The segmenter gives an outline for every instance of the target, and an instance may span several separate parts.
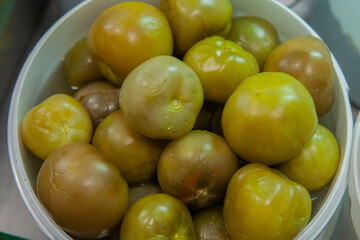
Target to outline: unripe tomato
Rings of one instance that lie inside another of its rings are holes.
[[[178,56],[183,56],[189,48],[197,42],[208,36],[217,35],[225,37],[230,29],[232,16],[232,7],[229,0],[208,0],[204,1],[194,0],[161,0],[160,5],[160,9],[165,13],[169,20],[175,39],[175,54]]]
[[[37,190],[39,198],[42,203],[51,215],[57,224],[70,233],[81,238],[99,238],[108,235],[111,230],[119,223],[127,208],[129,200],[129,191],[127,183],[122,177],[116,166],[104,158],[95,147],[84,143],[72,143],[55,150],[46,160],[40,169],[37,180]]]
[[[65,76],[68,82],[73,89],[77,89],[91,82],[96,81],[103,79],[103,77],[91,57],[89,52],[86,39],[82,39],[73,46],[67,53],[64,60],[64,70]]]
[[[271,169],[264,165],[259,163],[252,163],[243,167],[236,172],[229,183],[224,203],[223,214],[226,228],[232,239],[273,240],[286,240],[294,238],[298,233],[306,224],[310,218],[311,212],[311,199],[309,194],[305,188],[298,184],[290,180],[283,174],[275,169]]]
[[[166,194],[160,194],[151,194],[141,199],[132,205],[122,221],[120,233],[120,239],[123,240],[157,239],[171,239],[192,240],[196,240],[195,236],[193,222],[189,211],[181,201]]]
[[[194,130],[184,136],[169,143],[161,154],[159,161],[157,174],[159,183],[163,191],[179,199],[183,202],[191,209],[200,209],[208,207],[220,201],[224,196],[228,182],[239,167],[239,164],[236,156],[229,147],[224,138],[210,132],[198,130]]]
[[[231,94],[240,83],[248,77],[259,72],[257,61],[252,54],[246,51],[239,45],[229,40],[226,40],[219,36],[213,36],[200,41],[190,48],[184,57],[183,61],[195,71],[201,82],[203,87],[205,100],[224,104]]]
[[[269,72],[267,73],[259,73],[248,78],[240,84],[230,97],[226,103],[222,115],[222,128],[225,138],[234,151],[245,160],[249,162],[259,162],[269,165],[275,164],[289,160],[297,155],[302,149],[305,144],[311,139],[315,132],[317,127],[317,117],[314,103],[308,91],[299,81],[287,74]]]
[[[203,91],[200,80],[194,71],[188,66],[177,58],[170,56],[160,56],[151,59],[138,66],[126,79],[120,91],[120,107],[126,120],[129,125],[142,134],[148,137],[158,139],[175,139],[182,136],[191,131],[195,123],[203,103]]]
[[[121,110],[117,110],[104,119],[99,125],[96,130],[93,137],[92,144],[111,161],[116,164],[122,175],[129,184],[139,183],[151,180],[156,177],[156,170],[159,157],[163,147],[163,143],[158,140],[151,139],[142,135],[137,132],[126,123]]]
[[[173,49],[173,38],[169,23],[164,14],[155,7],[146,3],[138,2],[125,2],[113,6],[105,11],[96,19],[91,28],[88,35],[88,45],[91,54],[103,75],[110,81],[120,86],[126,77],[132,70],[143,62],[153,57],[161,55],[172,55]]]
[[[318,126],[317,130],[311,140],[305,145],[300,154],[298,154],[295,158],[275,166],[288,177],[292,180],[304,186],[308,191],[313,193],[322,189],[327,186],[336,173],[340,161],[339,148],[336,139],[330,131],[323,126],[319,125]]]
[[[193,221],[197,240],[231,240],[229,235],[225,227],[223,217],[223,210],[222,206],[218,205],[196,212],[193,216]]]
[[[264,71],[271,72],[283,72],[291,75],[301,82],[308,89],[314,100],[318,116],[321,116],[327,113],[330,109],[333,103],[335,94],[334,93],[335,74],[330,52],[328,48],[324,42],[317,38],[312,36],[302,36],[289,39],[281,44],[271,53],[266,62],[264,69]]]
[[[31,109],[25,116],[21,124],[21,133],[22,139],[26,147],[38,157],[44,160],[55,150],[60,147],[73,142],[79,142],[88,143],[91,141],[92,133],[92,123],[88,113],[81,103],[74,99],[74,98],[64,94],[56,94],[51,96],[38,105]]]
[[[271,23],[263,18],[250,16],[244,16],[232,20],[231,28],[227,38],[237,43],[243,47],[247,51],[254,55],[258,63],[261,72],[268,57],[271,53],[279,44],[279,40],[277,31]]]

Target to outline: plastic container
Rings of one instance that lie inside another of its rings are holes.
[[[61,64],[66,53],[74,43],[85,37],[92,23],[101,12],[111,6],[124,1],[118,0],[95,0],[83,2],[71,10],[51,27],[34,48],[23,67],[16,84],[11,102],[8,125],[8,142],[10,158],[13,173],[20,193],[29,211],[44,233],[51,239],[72,239],[56,225],[38,199],[36,195],[36,177],[42,162],[31,154],[24,146],[19,135],[19,125],[27,111],[50,95],[61,92],[71,93],[62,73]],[[326,233],[319,234],[328,223],[339,204],[346,188],[350,154],[353,122],[348,95],[348,87],[337,61],[333,58],[337,78],[335,86],[335,101],[331,111],[319,120],[321,124],[325,125],[335,134],[340,147],[341,161],[340,166],[334,179],[327,190],[313,200],[313,212],[310,222],[298,235],[296,239],[313,239],[317,237],[326,236]],[[278,31],[282,40],[301,35],[308,35],[319,36],[301,18],[280,3],[269,0],[233,0],[233,16],[248,15],[260,16],[271,21]],[[157,6],[160,2],[157,0],[147,0],[146,2]],[[117,239],[117,236],[110,236],[109,239]]]
[[[350,213],[352,222],[357,235],[358,239],[360,239],[360,114],[356,121],[354,132],[353,143],[352,148],[351,161],[349,175],[349,192],[351,200],[351,204]]]

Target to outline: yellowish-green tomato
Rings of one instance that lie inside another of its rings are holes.
[[[120,239],[123,240],[163,239],[190,240],[196,240],[192,218],[189,211],[183,203],[177,199],[169,195],[159,193],[161,194],[151,194],[141,199],[131,206],[127,213],[122,221],[120,233]]]
[[[37,192],[41,202],[51,215],[54,220],[61,228],[79,238],[99,238],[108,235],[113,228],[118,224],[125,213],[129,200],[129,190],[127,184],[114,164],[105,159],[103,155],[94,147],[89,144],[83,143],[71,143],[56,150],[46,159],[40,169],[37,180]]]
[[[25,145],[30,151],[43,160],[45,160],[53,151],[62,146],[70,143],[77,142],[90,143],[93,131],[92,123],[88,113],[81,103],[72,97],[64,94],[56,94],[51,96],[38,105],[31,109],[25,116],[21,124],[21,136]]]
[[[280,163],[291,159],[300,153],[305,144],[311,139],[316,130],[318,121],[314,103],[311,96],[307,90],[299,81],[287,74],[283,73],[267,72],[269,73],[259,73],[248,78],[240,84],[230,97],[226,103],[222,115],[222,128],[225,139],[236,153],[245,160],[249,162],[259,162],[269,165]]]
[[[160,8],[168,18],[175,38],[175,54],[178,56],[183,56],[192,45],[206,37],[214,35],[219,35],[225,37],[230,29],[232,16],[232,7],[229,0],[208,0],[204,1],[194,0],[160,0]]]
[[[226,228],[232,239],[273,240],[284,240],[293,239],[303,228],[309,220],[311,213],[311,199],[307,190],[297,183],[290,180],[283,174],[276,169],[272,169],[260,163],[253,163],[245,166],[238,170],[232,178],[229,184],[224,202],[223,215]]]
[[[318,191],[326,187],[333,178],[336,173],[340,161],[339,148],[336,139],[330,131],[326,128],[324,126],[318,125],[317,130],[311,140],[305,145],[300,154],[299,154],[294,158],[278,165],[276,167],[292,180],[302,185],[311,193]]]
[[[222,206],[214,206],[200,211],[193,214],[193,221],[197,240],[231,240],[229,235],[225,227],[223,217],[223,210]]]
[[[200,41],[190,48],[184,57],[183,61],[195,71],[201,81],[204,91],[204,100],[220,103],[225,103],[231,94],[240,83],[248,77],[259,72],[257,61],[252,54],[246,51],[238,44],[219,36],[213,36]]]
[[[163,55],[172,55],[173,51],[173,35],[168,21],[165,15],[157,8],[149,4],[141,2],[126,2],[112,6],[99,15],[92,25],[88,35],[88,46],[91,54],[103,75],[110,81],[119,86],[120,86],[128,74],[135,68],[143,62],[156,56]]]
[[[270,54],[279,44],[279,40],[277,31],[271,23],[263,18],[251,16],[245,16],[243,17],[239,17],[232,20],[231,29],[227,37],[229,39],[237,43],[243,47],[247,51],[253,54],[257,61],[261,72],[267,59]]]
[[[92,144],[100,150],[107,158],[109,160],[116,164],[122,175],[129,184],[139,183],[151,180],[156,177],[156,171],[158,160],[164,144],[162,141],[151,139],[142,135],[137,132],[126,123],[121,110],[117,110],[104,119],[99,125],[96,130],[93,137]]]
[[[73,46],[68,52],[65,57],[64,64],[64,70],[66,78],[68,82],[72,88],[76,89],[83,86],[88,83],[102,79],[103,77],[91,57],[88,48],[86,39],[82,39]]]
[[[194,71],[183,62],[176,58],[171,56],[158,56],[143,63],[130,73],[124,82],[120,90],[120,107],[128,124],[140,133],[148,137],[158,139],[175,139],[182,136],[191,131],[194,126],[203,103],[203,91],[200,80]]]

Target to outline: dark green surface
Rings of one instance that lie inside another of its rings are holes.
[[[0,0],[0,35],[2,34],[4,27],[9,17],[14,5],[16,1],[17,0]]]
[[[18,237],[11,235],[9,235],[5,233],[0,232],[0,240],[26,240],[23,238]]]

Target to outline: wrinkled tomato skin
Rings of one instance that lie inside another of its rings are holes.
[[[99,153],[97,149],[89,144],[81,143],[71,143],[56,150],[49,156],[41,167],[37,180],[37,192],[41,202],[52,216],[56,223],[66,231],[80,238],[99,238],[108,235],[115,226],[119,223],[127,208],[129,200],[129,190],[127,184],[114,164],[105,159],[103,155]]]

